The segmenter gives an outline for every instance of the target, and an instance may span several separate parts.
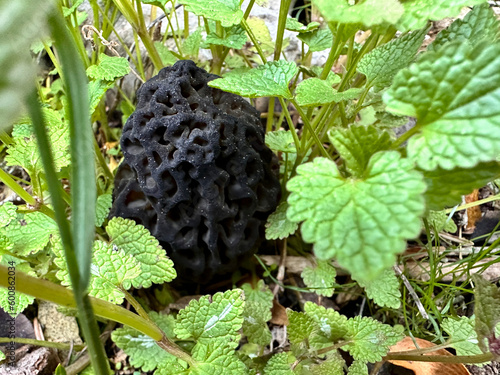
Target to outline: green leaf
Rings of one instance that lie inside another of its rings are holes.
[[[184,54],[197,58],[199,53],[199,49],[202,41],[201,28],[197,28],[194,32],[190,33],[189,35],[184,42],[182,46],[182,50]]]
[[[128,326],[115,329],[111,335],[113,342],[128,355],[130,364],[135,367],[140,368],[145,372],[154,370],[157,366],[168,363],[169,365],[173,365],[177,361],[176,357],[168,353],[157,344],[155,340],[143,334]],[[165,326],[170,327],[174,324],[173,318],[166,315],[161,315],[152,311],[149,315],[166,333]]]
[[[482,351],[479,349],[477,335],[474,329],[475,325],[475,317],[466,317],[464,316],[459,318],[446,318],[442,321],[441,326],[449,335],[450,346],[456,350],[458,356],[465,356],[482,354]]]
[[[434,227],[437,232],[444,231],[451,233],[455,233],[457,230],[457,226],[448,214],[443,211],[429,211],[427,218],[429,224],[433,229]]]
[[[352,355],[355,360],[370,362],[378,362],[388,353],[389,347],[395,344],[404,338],[402,332],[388,325],[379,322],[371,318],[356,316],[355,318],[349,319],[347,323],[348,327],[348,333],[346,339],[349,343],[341,347]]]
[[[333,102],[335,97],[336,90],[332,88],[330,84],[326,81],[318,78],[310,78],[302,81],[297,87],[295,92],[297,103],[301,106],[316,106]]]
[[[10,222],[6,228],[6,236],[13,245],[12,252],[14,254],[23,257],[42,251],[48,243],[50,238],[58,233],[58,227],[55,221],[41,212],[36,211],[28,214],[19,214],[17,219]]]
[[[344,375],[344,370],[345,362],[341,356],[337,352],[336,355],[328,355],[333,358],[329,358],[321,363],[310,368],[310,375]]]
[[[265,138],[266,145],[274,151],[279,152],[292,153],[296,153],[296,149],[291,131],[279,130],[266,133]]]
[[[295,375],[291,368],[291,364],[290,360],[291,354],[286,352],[282,352],[284,353],[279,353],[275,354],[270,358],[265,367],[263,371],[264,375]]]
[[[464,6],[469,6],[483,3],[485,0],[413,0],[409,0],[401,3],[404,9],[404,13],[397,24],[398,29],[402,31],[413,30],[421,28],[425,26],[429,20],[436,21],[448,17],[456,17]]]
[[[403,14],[403,7],[397,0],[368,0],[354,4],[347,0],[313,0],[313,3],[316,5],[327,21],[347,24],[358,23],[368,27],[381,24],[386,22],[391,24],[395,24]]]
[[[271,240],[279,239],[283,239],[289,236],[294,233],[298,229],[298,224],[289,220],[286,215],[287,210],[289,205],[286,201],[280,203],[275,212],[272,213],[268,218],[266,224],[266,239]]]
[[[423,41],[428,29],[425,28],[405,35],[376,48],[362,57],[358,65],[357,71],[367,76],[367,86],[375,85],[379,89],[390,85],[394,77],[399,70],[406,67],[414,59],[417,52]]]
[[[255,37],[258,41],[265,56],[268,56],[272,54],[274,50],[274,42],[272,38],[268,27],[265,20],[258,17],[254,17],[250,16],[247,21],[248,26],[252,31]],[[249,49],[257,55],[257,50],[254,45]]]
[[[123,285],[128,290],[132,284],[136,288],[146,288],[151,287],[152,283],[159,284],[173,280],[176,276],[176,272],[173,267],[173,263],[167,256],[164,249],[162,249],[157,240],[150,233],[147,229],[131,220],[115,217],[109,221],[106,231],[110,237],[111,241],[126,253],[131,255],[140,262],[141,270],[141,274],[130,282],[126,280]]]
[[[239,288],[221,293],[217,293],[212,297],[208,296],[204,296],[197,300],[192,300],[187,307],[179,312],[175,329],[175,333],[179,339],[189,339],[194,338],[198,343],[207,344],[212,340],[222,339],[227,342],[233,341],[238,343],[240,336],[239,331],[243,322],[244,294]]]
[[[104,195],[100,195],[97,199],[96,206],[96,218],[95,223],[96,227],[100,227],[104,222],[104,220],[108,217],[112,204],[112,195],[110,194],[102,194]]]
[[[301,274],[302,279],[307,287],[312,289],[316,294],[328,297],[332,297],[334,290],[333,284],[335,283],[336,271],[334,267],[327,261],[318,260],[316,267],[306,267]]]
[[[296,18],[289,17],[286,19],[286,23],[285,28],[290,31],[293,31],[301,33],[308,32],[318,28],[321,24],[317,22],[312,22],[307,25],[307,26],[298,21]]]
[[[470,193],[473,189],[483,187],[487,183],[495,179],[500,177],[500,163],[496,162],[491,162],[487,163],[479,163],[475,168],[456,168],[450,171],[439,168],[433,171],[423,171],[424,179],[427,186],[427,189],[424,195],[427,204],[427,208],[431,210],[441,210],[447,206],[453,206],[461,202],[461,196]]]
[[[351,88],[341,92],[336,91],[334,96],[333,97],[333,102],[337,102],[351,100],[356,98],[360,95],[363,90],[364,89],[358,88]]]
[[[371,157],[377,152],[389,149],[392,142],[390,136],[387,132],[381,132],[372,126],[358,126],[352,125],[347,128],[333,128],[328,134],[331,142],[344,161],[347,170],[353,175],[357,177],[363,177]]]
[[[355,360],[349,367],[347,375],[369,375],[368,368],[365,361],[361,361]]]
[[[88,87],[89,90],[90,110],[91,115],[95,110],[100,101],[108,89],[112,86],[112,82],[100,80],[96,80],[94,81],[90,81]]]
[[[11,202],[6,201],[1,204],[0,205],[0,228],[6,227],[6,226],[17,218],[17,207]]]
[[[479,348],[485,353],[489,351],[493,352],[498,358],[498,343],[499,337],[496,337],[495,327],[500,321],[500,288],[495,285],[490,283],[478,274],[472,275],[472,280],[475,285],[475,305],[474,309],[475,315],[475,330],[477,334]],[[491,348],[495,343],[495,349]]]
[[[349,331],[348,319],[333,309],[327,309],[324,307],[311,302],[306,302],[304,305],[304,311],[314,322],[314,327],[309,337],[310,345],[317,349],[330,346],[335,342],[347,335]]]
[[[12,133],[14,144],[7,149],[7,156],[4,158],[8,165],[18,165],[24,168],[30,175],[32,179],[38,178],[37,175],[43,171],[43,167],[33,129],[31,122],[23,122],[14,126]],[[63,121],[60,113],[48,108],[43,108],[43,114],[49,140],[52,147],[52,153],[56,170],[59,171],[64,167],[70,165],[69,144],[69,126]]]
[[[272,336],[267,323],[272,317],[271,310],[270,308],[258,302],[252,301],[245,301],[244,316],[243,326],[242,324],[243,333],[247,338],[248,342],[257,344],[265,347],[271,343]]]
[[[64,17],[68,17],[69,16],[77,10],[78,6],[80,6],[83,2],[85,0],[78,0],[74,1],[71,7],[72,8],[63,7],[63,13]]]
[[[159,55],[163,65],[166,66],[170,66],[174,64],[177,60],[177,58],[172,53],[163,43],[159,41],[154,41],[154,45]]]
[[[290,309],[286,310],[289,321],[289,325],[287,327],[287,332],[289,341],[293,344],[300,344],[306,342],[309,338],[316,327],[314,319],[310,316],[304,313],[294,311]]]
[[[227,27],[234,25],[238,25],[241,21],[243,14],[240,8],[240,4],[239,0],[206,0],[202,1],[194,0],[180,0],[179,3],[185,5],[185,9],[199,16],[203,16],[209,19],[221,22],[222,26]]]
[[[238,343],[229,342],[221,340],[210,340],[206,343],[197,343],[192,351],[193,360],[197,361],[197,366],[188,373],[191,375],[224,375],[247,374],[247,369],[244,363],[236,357],[234,350]]]
[[[267,96],[274,96],[283,97],[291,100],[292,96],[288,87],[290,80],[296,75],[298,68],[294,62],[287,62],[283,60],[267,62],[267,63],[240,75],[232,75],[225,78],[217,79],[209,82],[208,85],[226,91],[253,98]]]
[[[7,130],[23,111],[23,103],[35,87],[36,77],[38,70],[30,53],[30,45],[36,40],[45,37],[48,12],[52,10],[52,4],[48,2],[41,2],[34,7],[32,0],[20,0],[16,1],[1,1],[0,6],[0,14],[2,14],[3,20],[0,25],[0,48],[2,52],[0,56],[0,71],[2,72],[0,80],[0,130]]]
[[[428,46],[428,51],[433,51],[437,50],[447,43],[454,41],[466,42],[475,45],[484,39],[490,42],[498,39],[499,29],[499,23],[494,13],[487,2],[474,7],[464,18],[463,20],[458,18],[446,29],[442,30],[437,36],[433,43]]]
[[[362,280],[358,281],[358,284],[365,289],[367,296],[380,306],[398,309],[401,303],[401,294],[398,280],[392,269],[387,269],[378,277],[372,281],[366,282]]]
[[[322,51],[328,48],[332,48],[333,38],[333,34],[329,28],[325,28],[321,29],[317,29],[312,31],[301,33],[296,37],[310,47],[309,48],[309,51],[312,52]]]
[[[262,279],[258,281],[256,288],[252,288],[251,284],[245,283],[241,287],[244,292],[246,302],[256,302],[264,306],[269,309],[272,309],[274,296],[272,292]]]
[[[169,0],[141,0],[141,2],[145,4],[149,4],[157,6],[161,8],[161,9],[165,9],[166,4],[171,1]]]
[[[366,280],[373,279],[385,269],[393,264],[395,254],[405,249],[405,239],[416,237],[420,232],[420,218],[425,208],[422,194],[425,189],[422,176],[413,170],[412,162],[400,157],[399,153],[393,151],[379,152],[372,156],[367,166],[364,179],[342,178],[335,163],[325,158],[316,158],[314,162],[301,165],[297,168],[298,175],[288,182],[287,187],[291,192],[287,217],[294,222],[304,221],[301,230],[304,241],[313,243],[316,256],[320,259],[329,259],[336,256],[340,266],[346,268],[357,278]]]
[[[105,55],[104,53],[100,53],[98,60],[98,64],[89,66],[86,71],[88,76],[96,80],[114,81],[115,79],[120,78],[124,76],[129,73],[130,69],[129,64],[126,58],[119,57],[113,56],[113,57]]]
[[[481,44],[474,48],[467,44],[450,43],[436,52],[427,53],[415,64],[397,74],[390,89],[384,94],[387,110],[396,114],[417,117],[417,133],[408,141],[408,157],[416,163],[421,169],[432,170],[438,167],[449,170],[455,167],[470,168],[481,162],[494,160],[500,152],[500,43],[492,44]]]
[[[207,34],[206,42],[210,44],[218,45],[222,45],[228,47],[228,48],[241,49],[247,40],[247,36],[244,28],[239,25],[235,25],[229,28],[225,28],[225,37],[221,38],[216,33],[212,32],[208,35]]]
[[[9,288],[0,287],[0,307],[13,318],[24,311],[27,307],[34,302],[34,297],[15,291],[14,294],[14,299],[8,298],[13,294],[9,293]],[[15,271],[26,273],[32,276],[36,276],[28,263],[9,255],[0,255],[0,264],[6,267],[12,267],[12,264],[15,264]]]

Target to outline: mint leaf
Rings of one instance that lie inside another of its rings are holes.
[[[268,62],[264,64],[239,75],[231,75],[225,78],[216,79],[208,83],[209,86],[251,98],[267,96],[274,96],[283,97],[287,99],[293,99],[289,90],[288,85],[290,81],[295,75],[298,69],[294,62],[287,62],[283,60]]]
[[[492,351],[497,357],[499,356],[497,343],[500,337],[496,337],[495,327],[500,321],[500,288],[493,284],[491,284],[478,274],[472,275],[472,280],[475,285],[475,305],[474,309],[475,317],[475,328],[477,335],[479,348],[484,352]],[[495,343],[496,348],[494,349],[490,347]]]
[[[354,359],[367,362],[378,362],[388,353],[389,347],[395,344],[404,338],[402,332],[388,325],[379,322],[371,318],[358,316],[348,320],[347,324],[348,328],[348,332],[345,338],[349,343],[341,347],[352,355]]]
[[[17,218],[17,207],[11,202],[3,202],[0,206],[0,228],[6,227],[6,226]]]
[[[201,2],[197,0],[180,0],[179,3],[185,5],[185,9],[199,16],[203,16],[209,19],[221,22],[222,26],[227,27],[234,25],[238,25],[241,21],[243,14],[240,8],[240,4],[239,0],[205,0]]]
[[[199,53],[199,49],[202,41],[201,29],[199,26],[194,32],[190,33],[188,37],[185,40],[182,46],[182,50],[184,54],[195,57],[196,60],[197,58]]]
[[[221,293],[217,293],[212,297],[208,296],[204,296],[197,300],[192,300],[187,307],[179,312],[175,329],[175,333],[179,339],[189,339],[193,338],[203,344],[208,344],[213,340],[222,339],[228,342],[238,342],[240,337],[239,331],[243,322],[244,295],[242,290],[238,289],[234,289]]]
[[[265,283],[264,280],[259,280],[255,289],[251,285],[247,283],[243,284],[241,288],[244,292],[246,302],[256,302],[264,306],[269,309],[272,309],[274,296],[272,292],[269,288]]]
[[[362,280],[358,281],[358,284],[365,289],[367,296],[380,306],[398,309],[400,306],[401,294],[398,280],[392,269],[387,269],[378,277],[372,281],[366,282]]]
[[[212,32],[208,35],[207,34],[206,42],[210,44],[218,45],[222,45],[228,47],[228,48],[241,49],[247,40],[247,36],[245,31],[243,27],[239,25],[234,25],[229,28],[225,28],[225,37],[221,38],[216,33]]]
[[[476,46],[481,40],[493,41],[498,38],[499,30],[499,23],[494,13],[487,2],[474,7],[463,19],[456,19],[448,28],[441,31],[437,36],[433,43],[428,46],[428,51],[433,51],[437,50],[447,43],[454,41],[466,42]]]
[[[96,203],[96,216],[95,223],[96,227],[100,227],[108,216],[112,205],[112,195],[110,194],[103,194],[98,197]]]
[[[311,367],[310,372],[311,375],[344,375],[344,370],[345,362],[341,356],[340,356],[337,351],[334,355],[330,354],[327,356],[331,357],[319,364]]]
[[[314,291],[316,294],[328,297],[332,297],[334,290],[333,284],[335,283],[336,272],[335,268],[331,265],[329,261],[318,260],[316,267],[306,267],[301,274],[301,276],[306,286]]]
[[[154,45],[159,55],[163,65],[166,66],[170,66],[174,64],[177,60],[177,58],[172,53],[163,43],[159,41],[154,41]]]
[[[481,162],[494,160],[500,152],[500,43],[492,44],[481,44],[474,48],[467,44],[450,43],[436,52],[427,53],[416,63],[398,73],[390,89],[384,94],[387,110],[396,114],[413,116],[417,118],[417,126],[420,131],[409,140],[408,149],[408,157],[416,163],[421,169],[432,170],[438,167],[449,170],[455,167],[470,168]]]
[[[37,178],[37,175],[43,171],[43,166],[41,161],[36,139],[33,130],[31,122],[23,122],[14,126],[12,133],[14,144],[7,149],[7,156],[4,158],[8,165],[18,165],[24,168],[28,173],[32,179]],[[60,171],[63,167],[68,166],[70,162],[69,145],[69,128],[62,118],[60,113],[48,108],[42,108],[43,115],[48,134],[49,142],[52,146],[52,151],[54,163],[56,171]]]
[[[310,317],[314,322],[314,327],[309,337],[310,345],[315,348],[318,349],[325,347],[330,346],[335,342],[344,337],[349,331],[348,319],[333,309],[328,309],[311,302],[306,302],[304,305],[304,310],[308,317]]]
[[[113,342],[128,355],[130,364],[135,367],[140,368],[145,372],[152,371],[158,366],[167,363],[173,365],[177,361],[176,357],[168,353],[157,345],[156,341],[148,336],[143,334],[128,326],[115,329],[111,335]],[[149,315],[166,333],[165,326],[170,327],[173,325],[173,318],[166,315],[161,315],[152,311]]]
[[[477,335],[474,329],[475,323],[475,318],[473,317],[469,318],[464,316],[459,318],[446,318],[442,321],[441,326],[449,335],[450,346],[454,348],[459,356],[464,356],[482,354],[482,351],[479,349]]]
[[[461,201],[461,196],[470,193],[473,189],[482,187],[487,183],[495,179],[500,177],[500,163],[493,162],[487,163],[479,163],[475,168],[455,168],[450,171],[439,168],[433,171],[423,171],[424,179],[427,186],[427,189],[424,195],[427,204],[427,208],[431,210],[441,210],[447,206],[453,206]]]
[[[173,267],[173,263],[168,257],[157,241],[150,233],[147,229],[131,220],[115,217],[109,221],[106,231],[110,237],[112,243],[124,250],[125,253],[132,255],[135,259],[139,261],[142,273],[131,281],[125,280],[123,285],[125,289],[129,289],[132,284],[136,288],[146,288],[151,287],[152,283],[159,284],[173,280],[176,276],[176,272]]]
[[[449,0],[445,1],[439,0],[409,0],[401,3],[404,9],[404,13],[397,24],[398,29],[402,31],[412,30],[421,28],[425,26],[429,20],[437,21],[447,17],[456,17],[464,6],[469,6],[483,3],[485,0]]]
[[[295,18],[287,17],[286,22],[285,28],[290,31],[293,31],[301,33],[308,32],[318,28],[321,24],[317,22],[312,22],[307,25],[307,26],[303,24],[300,22]]]
[[[99,80],[89,81],[88,87],[89,93],[90,111],[91,115],[95,110],[101,99],[109,88],[112,86],[112,83],[108,81]]]
[[[287,328],[288,337],[289,341],[293,344],[299,344],[307,342],[307,341],[316,327],[314,319],[310,316],[304,313],[294,311],[290,309],[286,310],[289,321],[289,324]]]
[[[271,309],[258,302],[252,301],[245,301],[244,315],[244,319],[242,327],[244,336],[245,335],[249,343],[254,343],[263,346],[268,346],[272,338],[267,322],[272,318]]]
[[[429,224],[433,229],[434,227],[437,232],[444,231],[451,233],[457,232],[457,227],[453,220],[443,211],[429,211],[427,218]]]
[[[271,240],[279,239],[283,239],[289,236],[294,233],[298,229],[298,224],[289,220],[286,215],[287,210],[289,205],[286,201],[280,203],[275,212],[272,213],[268,218],[266,224],[266,239]]]
[[[313,2],[318,8],[327,21],[332,22],[336,22],[346,24],[358,23],[368,27],[381,24],[386,22],[391,24],[395,24],[403,14],[403,7],[397,0],[368,0],[354,4],[347,0],[313,0]]]
[[[6,229],[6,236],[13,245],[12,252],[17,255],[23,257],[37,253],[44,249],[52,236],[58,233],[58,227],[55,221],[41,212],[36,211],[28,214],[19,214],[16,220],[12,220],[5,229]]]
[[[348,270],[357,278],[366,280],[373,279],[394,262],[394,254],[403,251],[405,246],[404,239],[416,237],[420,232],[420,218],[425,208],[422,194],[425,189],[422,176],[413,170],[412,163],[393,151],[381,152],[374,154],[368,164],[363,179],[344,178],[340,174],[335,163],[325,158],[317,158],[311,163],[300,165],[297,169],[298,175],[288,182],[287,187],[291,192],[287,217],[294,222],[304,221],[301,228],[303,239],[307,242],[313,242],[316,256],[320,259],[328,259],[336,257],[340,265]]]
[[[316,106],[333,102],[335,91],[327,81],[316,78],[310,78],[301,82],[297,87],[295,92],[297,103],[301,106]]]
[[[105,55],[104,53],[101,53],[98,59],[98,63],[87,68],[87,75],[92,78],[96,80],[114,81],[115,79],[120,78],[128,74],[130,69],[129,64],[126,58],[119,57],[113,56],[113,57]]]
[[[369,375],[368,368],[365,361],[361,361],[355,360],[349,367],[347,375]]]
[[[305,43],[309,47],[309,51],[312,52],[322,51],[328,48],[332,48],[333,38],[333,34],[329,28],[325,28],[321,29],[317,29],[312,31],[301,33],[296,37],[300,40]]]
[[[197,343],[193,349],[192,352],[193,359],[197,361],[197,366],[188,373],[191,375],[222,375],[247,374],[247,369],[244,363],[236,357],[234,350],[238,344],[236,343],[219,340],[210,340],[206,343]]]
[[[14,299],[12,300],[12,295],[7,287],[0,287],[0,308],[1,308],[12,317],[15,317],[26,309],[28,305],[32,304],[34,301],[34,297],[15,291],[14,294]],[[28,263],[9,255],[0,255],[0,264],[6,267],[12,267],[12,263],[8,262],[14,262],[16,271],[23,272],[32,276],[36,276]]]
[[[291,364],[294,361],[289,359],[294,357],[290,353],[284,352],[282,353],[274,354],[269,360],[266,365],[263,371],[264,375],[295,375],[291,368]]]
[[[347,129],[339,128],[333,128],[328,134],[331,142],[343,159],[347,170],[353,175],[357,177],[362,177],[368,165],[370,158],[378,151],[388,150],[392,142],[390,136],[387,132],[381,132],[372,126],[360,126],[350,125]]]
[[[399,70],[406,67],[414,59],[417,52],[423,41],[428,29],[423,29],[405,35],[376,48],[362,57],[356,69],[367,77],[367,86],[375,85],[379,89],[390,85],[394,77]]]
[[[292,135],[290,131],[280,130],[276,130],[278,131],[274,131],[266,133],[265,138],[266,145],[274,151],[280,152],[291,153],[296,153],[296,150]]]

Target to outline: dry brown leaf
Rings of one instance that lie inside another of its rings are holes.
[[[454,375],[470,375],[470,373],[463,364],[457,364],[433,362],[407,361],[405,360],[389,360],[389,362],[397,366],[403,367],[412,370],[417,375],[443,375],[447,374]],[[390,348],[390,353],[409,351],[417,349],[414,344],[413,339],[407,336],[406,338]],[[416,341],[420,349],[430,348],[436,345],[426,340],[415,338]],[[454,355],[444,349],[440,349],[426,354],[427,355],[437,355],[452,356]]]
[[[475,206],[473,207],[467,208],[467,224],[465,228],[466,232],[471,232],[475,229],[476,223],[481,217],[482,216],[481,211],[479,206]],[[465,202],[468,203],[476,202],[478,199],[478,191],[476,188],[473,192],[468,195],[465,196]]]
[[[285,326],[289,324],[289,322],[288,317],[286,313],[286,309],[277,301],[273,298],[272,317],[270,321],[270,322],[276,325]]]

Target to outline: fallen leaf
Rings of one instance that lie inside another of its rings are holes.
[[[277,325],[284,326],[288,325],[289,323],[288,317],[286,313],[286,309],[278,302],[274,299],[273,298],[272,317],[270,321],[270,322]]]
[[[481,211],[479,206],[475,206],[473,207],[467,208],[467,224],[465,228],[466,232],[471,232],[475,229],[476,223],[481,217],[482,215]],[[468,203],[476,202],[478,199],[478,191],[476,188],[473,192],[468,195],[465,196],[465,202]]]
[[[408,361],[404,360],[389,360],[387,361],[393,364],[411,370],[417,375],[441,375],[445,374],[462,375],[470,375],[470,373],[463,364],[458,364],[434,362]],[[396,353],[403,354],[401,352],[413,350],[417,349],[414,344],[413,339],[407,336],[402,341],[391,347],[389,353]],[[430,348],[436,345],[426,340],[415,338],[416,341],[420,349]],[[437,355],[452,356],[454,355],[444,349],[440,349],[426,354],[424,355]]]

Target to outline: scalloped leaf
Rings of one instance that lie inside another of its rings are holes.
[[[293,62],[287,62],[283,60],[278,61],[268,62],[244,73],[238,74],[233,74],[227,77],[213,80],[208,83],[209,86],[221,89],[221,90],[238,94],[242,96],[254,98],[268,96],[276,96],[288,99],[293,99],[288,86],[290,81],[294,77],[298,70],[297,65]]]
[[[399,282],[393,270],[391,269],[387,269],[378,277],[372,281],[366,282],[362,280],[358,281],[358,284],[365,289],[367,296],[380,306],[398,309],[401,304],[401,292],[399,288]]]
[[[181,310],[177,316],[177,321],[175,329],[175,333],[179,339],[189,339],[194,338],[199,343],[204,343],[209,344],[211,340],[215,340],[222,339],[226,341],[238,342],[240,337],[239,331],[243,324],[244,292],[240,289],[235,289],[220,293],[216,293],[213,297],[209,296],[203,296],[198,300],[192,300],[185,309]]]
[[[495,328],[500,321],[500,288],[494,284],[490,283],[478,274],[471,275],[475,286],[474,297],[475,306],[474,310],[475,314],[475,330],[477,334],[479,348],[485,353],[489,351],[494,354],[494,360],[498,360],[500,356],[499,349],[499,345],[500,337],[498,337]]]
[[[242,327],[244,336],[245,335],[249,343],[254,343],[265,347],[271,343],[272,336],[267,323],[272,317],[271,308],[264,305],[258,302],[252,301],[245,301],[244,315],[244,319]]]
[[[361,24],[368,27],[384,23],[395,24],[403,14],[404,10],[399,1],[393,0],[367,0],[353,5],[349,0],[313,0],[313,2],[318,8],[327,21],[347,24]]]
[[[268,361],[263,371],[263,375],[293,375],[296,374],[292,371],[291,366],[293,359],[291,362],[290,358],[294,358],[291,353],[284,352],[282,353],[278,353],[273,355]]]
[[[298,227],[298,223],[290,221],[287,217],[286,214],[289,204],[285,201],[280,203],[275,212],[272,213],[268,218],[266,224],[266,239],[270,240],[281,239],[286,238],[292,234],[296,231]]]
[[[437,232],[444,231],[451,233],[455,233],[457,230],[457,226],[448,214],[443,211],[429,211],[427,218],[429,224],[433,229],[434,227]]]
[[[130,69],[129,64],[126,58],[119,57],[115,56],[108,56],[101,52],[98,59],[98,64],[89,66],[86,71],[88,76],[96,80],[114,81],[115,79],[120,78],[124,76],[129,73]]]
[[[404,9],[404,13],[397,24],[398,29],[402,31],[413,30],[421,28],[425,26],[429,20],[436,21],[448,17],[456,17],[464,6],[469,6],[483,3],[485,0],[409,0],[401,3]]]
[[[106,230],[113,244],[124,250],[125,253],[131,255],[140,262],[141,274],[132,280],[125,280],[123,285],[125,289],[129,289],[132,284],[135,288],[150,287],[152,283],[159,284],[173,280],[176,276],[176,272],[173,266],[173,262],[168,258],[165,251],[159,244],[158,240],[152,236],[147,229],[131,220],[115,217],[109,221]]]
[[[280,130],[276,130],[278,131],[274,131],[266,133],[265,138],[266,145],[274,151],[280,152],[291,153],[296,153],[296,150],[294,142],[293,137],[290,131]]]
[[[245,31],[243,27],[239,25],[234,25],[229,28],[225,28],[224,37],[219,37],[216,33],[212,32],[206,37],[206,42],[210,44],[217,45],[222,45],[229,48],[241,49],[247,40],[247,36]]]
[[[446,29],[442,30],[428,47],[428,51],[436,51],[448,42],[457,41],[470,43],[472,45],[478,44],[482,40],[492,41],[498,39],[499,31],[499,21],[487,2],[476,6],[462,19],[457,19]]]
[[[302,24],[302,23],[295,18],[289,17],[286,19],[286,23],[285,28],[290,31],[293,31],[301,33],[308,32],[318,28],[321,24],[317,22],[311,22],[307,25]]]
[[[185,5],[185,9],[199,16],[203,16],[209,19],[221,22],[222,26],[227,27],[240,24],[243,16],[243,12],[240,8],[240,0],[206,0],[202,1],[196,0],[179,0],[179,3]]]
[[[463,316],[458,318],[444,318],[441,324],[442,329],[449,334],[450,347],[452,347],[457,351],[456,355],[460,356],[477,355],[482,353],[478,345],[478,339],[475,330],[475,318]]]
[[[358,72],[364,74],[367,78],[367,86],[375,85],[379,89],[390,85],[397,72],[408,65],[414,59],[417,52],[423,41],[428,29],[421,29],[421,30],[410,33],[389,42],[376,48],[362,57],[357,67]]]
[[[362,126],[350,125],[347,129],[343,128],[333,128],[328,134],[330,140],[344,161],[347,170],[353,175],[358,177],[362,177],[372,156],[377,152],[389,149],[392,143],[390,135],[386,132],[381,132],[372,126]]]
[[[450,170],[456,167],[471,168],[479,163],[494,160],[500,153],[500,43],[479,45],[474,48],[467,44],[451,43],[436,52],[427,53],[416,63],[397,74],[390,89],[384,94],[387,110],[396,114],[416,117],[418,133],[411,137],[408,144],[408,157],[424,170],[433,170],[439,167]]]
[[[189,372],[190,375],[224,375],[247,374],[247,369],[245,365],[235,354],[235,349],[238,343],[229,342],[221,340],[215,340],[205,343],[197,343],[192,350],[192,354],[193,358],[197,363],[196,367]]]
[[[345,178],[341,176],[335,163],[325,158],[317,158],[311,163],[303,164],[297,168],[298,175],[288,182],[287,187],[291,192],[288,201],[290,206],[286,216],[293,222],[303,222],[301,230],[304,241],[313,243],[316,256],[320,259],[329,259],[336,256],[340,266],[345,268],[359,279],[368,280],[376,278],[382,271],[393,264],[396,253],[402,252],[405,247],[405,240],[417,236],[420,232],[420,220],[425,208],[422,192],[426,189],[422,176],[414,170],[412,163],[394,151],[382,151],[373,155],[367,166],[364,179]]]
[[[316,294],[328,297],[332,297],[334,290],[333,284],[335,283],[336,272],[335,268],[331,265],[329,261],[318,260],[316,267],[305,267],[301,275],[304,282],[307,287],[312,289]]]
[[[15,291],[14,294],[14,299],[9,299],[10,296],[8,288],[0,287],[0,308],[13,318],[24,311],[29,305],[33,303],[35,298],[26,294]],[[28,262],[25,262],[20,259],[7,255],[0,255],[0,264],[6,267],[12,267],[14,263],[15,271],[23,272],[31,276],[36,276]]]
[[[301,33],[296,37],[306,44],[309,48],[309,52],[315,52],[322,51],[328,48],[332,48],[333,38],[333,34],[329,28],[325,28],[321,29],[316,29],[312,31]]]
[[[304,343],[308,340],[312,333],[315,328],[315,322],[312,317],[304,313],[294,311],[288,308],[286,311],[289,320],[289,324],[287,328],[287,332],[289,341],[293,344],[299,344]]]
[[[112,195],[110,194],[103,194],[98,197],[96,203],[96,214],[95,223],[96,227],[100,227],[108,216],[112,205]]]

